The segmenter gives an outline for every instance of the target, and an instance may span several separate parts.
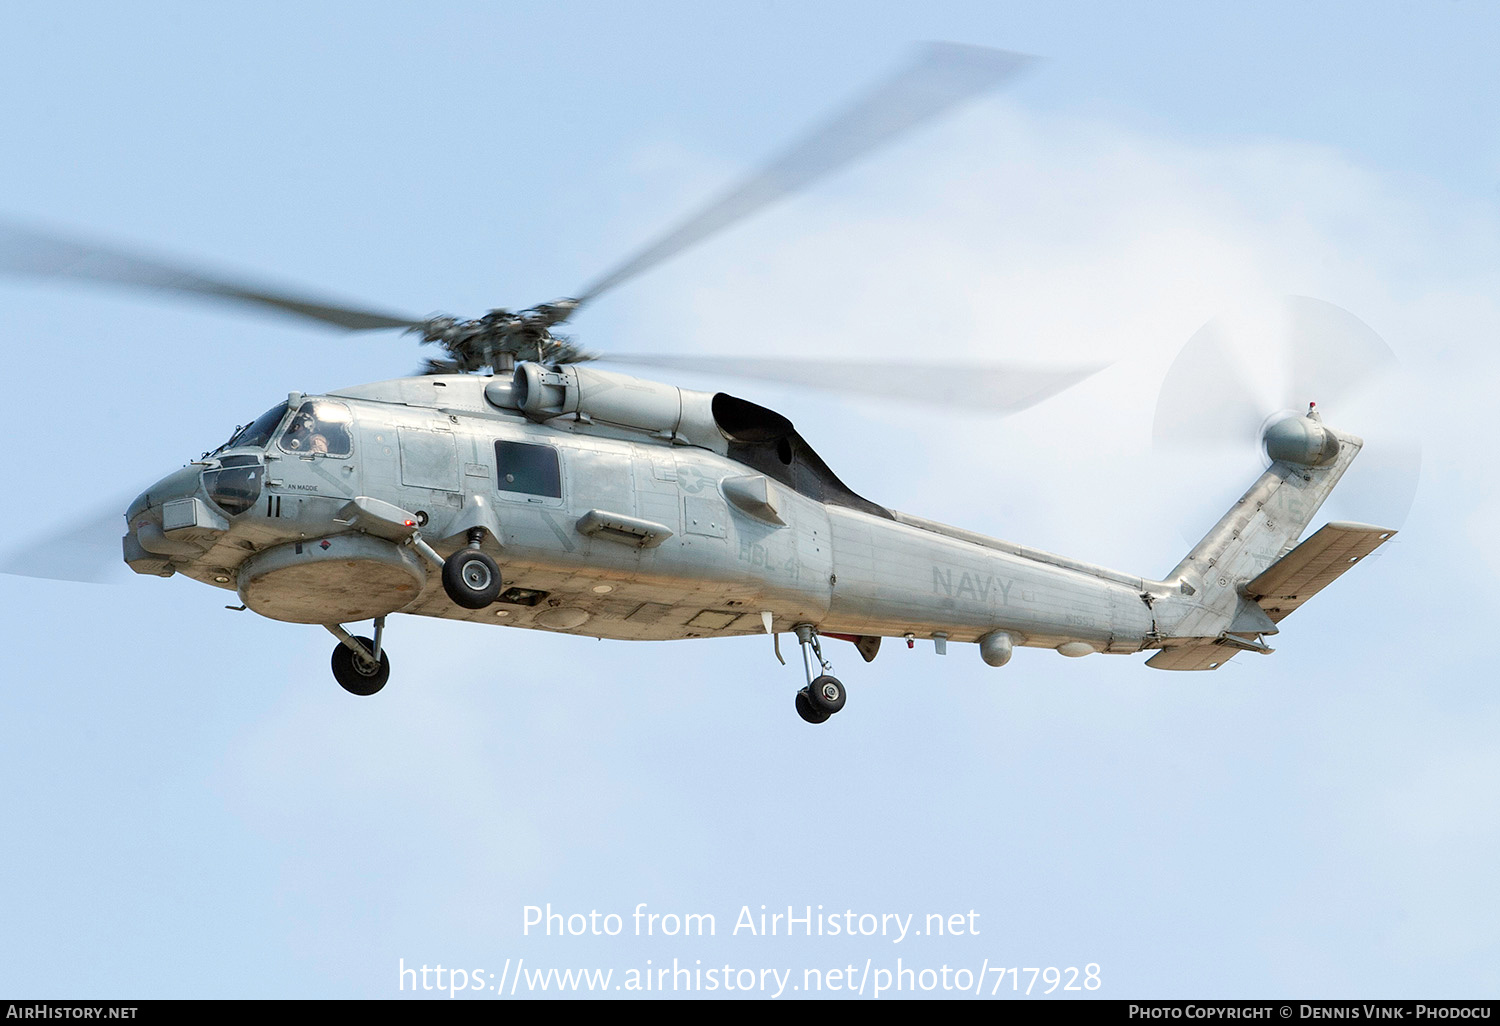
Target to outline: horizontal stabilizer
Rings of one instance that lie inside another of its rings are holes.
[[[1279,622],[1394,535],[1394,530],[1354,523],[1332,522],[1323,527],[1283,556],[1245,586],[1244,594],[1258,603],[1272,621]]]
[[[1234,656],[1240,649],[1212,642],[1166,647],[1146,662],[1146,666],[1161,670],[1200,671],[1217,669]]]

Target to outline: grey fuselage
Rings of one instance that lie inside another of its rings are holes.
[[[752,404],[582,367],[557,371],[524,364],[514,380],[461,375],[399,379],[316,396],[347,430],[328,451],[288,449],[292,418],[305,398],[294,394],[274,436],[259,444],[230,446],[165,478],[130,505],[125,560],[140,573],[181,574],[238,593],[258,613],[293,622],[334,623],[398,612],[618,639],[664,640],[763,633],[808,623],[824,634],[976,641],[1002,631],[1016,645],[1056,648],[1068,655],[1153,649],[1188,617],[1202,620],[1212,599],[1184,579],[1152,582],[882,509],[845,488],[782,417]],[[488,608],[467,610],[448,598],[433,567],[413,554],[401,531],[373,529],[354,507],[391,510],[442,556],[476,542],[500,564],[506,591]],[[227,499],[204,480],[236,462],[247,485]],[[543,448],[555,453],[555,469],[508,466],[515,453],[529,459]]]

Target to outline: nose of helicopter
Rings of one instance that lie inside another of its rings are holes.
[[[171,500],[194,496],[197,492],[203,469],[200,465],[189,464],[168,474],[147,488],[131,502],[125,513],[127,520],[134,522],[141,514],[153,509],[159,509]]]
[[[166,475],[141,493],[126,509],[127,532],[123,539],[123,559],[137,573],[170,577],[175,571],[170,564],[174,557],[189,557],[202,551],[202,547],[172,536],[185,527],[196,527],[205,514],[214,515],[199,498],[203,474],[203,466],[191,464]]]

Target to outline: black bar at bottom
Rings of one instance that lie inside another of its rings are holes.
[[[943,999],[952,1011],[955,1005],[1005,1003],[1007,1021],[1052,1021],[1059,1018],[1110,1023],[1274,1023],[1300,1026],[1333,1022],[1427,1024],[1486,1023],[1500,1019],[1495,999],[1371,1000],[1135,1000],[1100,998],[1003,996],[992,999],[935,994],[930,997],[907,994],[872,999],[849,996],[824,998],[819,1004],[850,1002],[862,1004]],[[439,992],[378,1000],[264,1000],[242,999],[204,1000],[0,1000],[0,1026],[49,1023],[161,1023],[200,1020],[238,1008],[251,1016],[297,1012],[323,1014],[347,1007],[363,1008],[414,1000],[425,1003],[423,1015],[442,1017],[456,1022],[481,1021],[493,1026],[495,1014],[520,999],[489,996],[454,1000]],[[656,994],[640,998],[616,998],[628,1004],[644,1000],[660,1005],[672,1003]],[[768,997],[729,997],[733,1001],[773,1002]],[[724,1002],[725,998],[695,996],[677,1000]],[[589,998],[588,993],[551,995],[555,998]]]

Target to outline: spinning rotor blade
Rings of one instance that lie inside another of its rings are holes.
[[[125,533],[124,511],[129,500],[123,500],[65,528],[30,539],[20,548],[10,550],[0,556],[0,573],[53,580],[100,583],[121,579],[128,574],[122,559],[121,540]]]
[[[150,290],[169,290],[216,300],[274,310],[350,330],[419,327],[422,321],[387,313],[337,304],[319,298],[218,278],[166,262],[91,242],[0,223],[0,273],[55,279],[70,279]]]
[[[1197,467],[1223,466],[1212,475],[1243,492],[1254,472],[1269,465],[1260,444],[1264,428],[1280,417],[1305,414],[1312,402],[1330,427],[1360,436],[1366,444],[1324,507],[1341,518],[1399,529],[1412,503],[1421,469],[1420,414],[1394,353],[1369,326],[1338,306],[1308,297],[1289,296],[1211,320],[1192,336],[1169,370],[1159,395],[1153,432],[1155,454],[1187,476]],[[1201,535],[1235,498],[1230,495],[1216,512],[1194,509],[1190,537]]]
[[[878,147],[959,106],[966,101],[1009,80],[1035,61],[1032,56],[968,45],[937,43],[923,47],[913,64],[792,145],[755,174],[585,288],[576,300],[579,306],[771,204],[851,164]]]
[[[841,394],[963,409],[1003,415],[1022,411],[1068,388],[1102,369],[1103,364],[1071,368],[1056,368],[960,363],[915,364],[908,362],[881,363],[789,358],[692,357],[640,354],[599,356],[599,362],[646,366],[761,380]]]

